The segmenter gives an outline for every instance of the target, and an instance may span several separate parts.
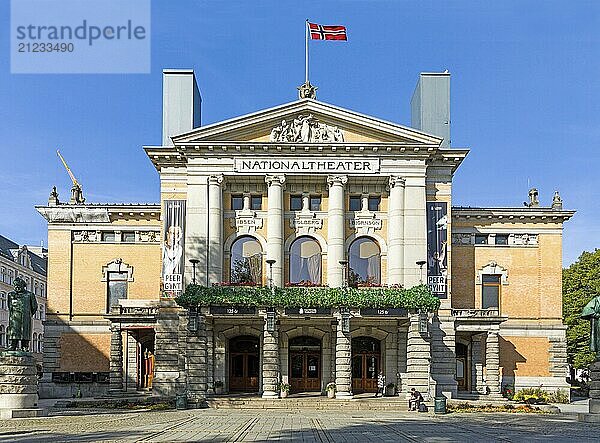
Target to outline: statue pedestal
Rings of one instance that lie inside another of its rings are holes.
[[[593,423],[600,423],[600,361],[595,361],[590,367],[590,389],[589,393],[590,397],[589,404],[589,413],[578,413],[578,421]]]
[[[5,351],[0,354],[0,419],[32,417],[41,416],[43,411],[37,407],[38,398],[37,373],[35,361],[31,353],[19,351]]]

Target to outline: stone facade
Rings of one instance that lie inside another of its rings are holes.
[[[442,146],[442,138],[422,131],[387,122],[310,99],[302,100],[185,132],[168,133],[169,144],[144,148],[160,176],[160,203],[155,205],[63,204],[56,200],[37,209],[49,222],[49,310],[41,392],[47,396],[69,395],[77,378],[90,380],[83,385],[86,395],[145,388],[162,397],[187,396],[191,405],[202,406],[207,395],[250,391],[267,398],[279,396],[280,383],[290,383],[292,392],[309,391],[325,393],[328,383],[336,383],[336,397],[350,399],[355,393],[376,391],[376,377],[380,369],[403,396],[415,387],[427,398],[443,394],[453,397],[465,394],[498,396],[505,385],[565,388],[565,334],[561,310],[562,224],[574,214],[559,207],[467,208],[452,206],[452,178],[469,150]],[[389,311],[385,308],[366,311],[351,306],[322,309],[221,306],[202,307],[188,312],[175,304],[169,292],[176,292],[161,274],[168,233],[166,204],[175,200],[186,202],[183,219],[185,247],[180,261],[182,286],[193,282],[205,286],[228,284],[342,286],[351,285],[412,287],[429,281],[429,273],[438,265],[437,278],[444,280],[440,309],[434,313]],[[294,143],[271,137],[272,131],[309,114],[314,127],[339,129],[344,137],[317,140],[294,133]],[[445,228],[442,256],[431,253],[427,231]],[[435,228],[428,227],[428,208],[446,206],[447,214]],[[127,290],[110,306],[111,282]],[[87,355],[73,364],[71,350]]]

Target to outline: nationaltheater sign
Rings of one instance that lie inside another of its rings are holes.
[[[278,159],[258,157],[235,158],[235,171],[239,173],[332,173],[349,173],[372,174],[378,173],[380,169],[379,159],[361,159],[330,157],[321,157],[309,159],[294,157]]]

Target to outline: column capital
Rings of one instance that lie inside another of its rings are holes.
[[[405,186],[406,178],[395,175],[391,175],[389,178],[389,187],[392,188],[396,187],[396,186],[400,187],[404,187]]]
[[[209,185],[215,185],[220,186],[223,184],[224,180],[224,175],[222,174],[215,174],[209,176],[208,181]]]
[[[348,177],[345,175],[329,175],[327,178],[328,185],[331,186],[337,185],[344,186],[348,181]]]
[[[111,321],[110,327],[110,331],[116,333],[122,332],[121,331],[121,327],[120,323],[112,322]]]
[[[265,178],[265,182],[270,186],[274,184],[277,185],[281,185],[285,184],[286,180],[286,176],[284,175],[266,175]]]

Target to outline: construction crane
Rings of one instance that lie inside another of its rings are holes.
[[[71,195],[70,204],[82,204],[85,202],[85,198],[83,197],[83,193],[81,184],[79,183],[64,159],[59,150],[57,150],[57,154],[64,166],[72,181],[73,185],[71,189]]]

